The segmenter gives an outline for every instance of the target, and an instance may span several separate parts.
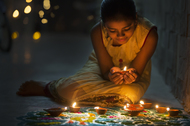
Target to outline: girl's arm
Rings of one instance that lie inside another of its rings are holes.
[[[157,44],[158,39],[158,35],[156,29],[154,28],[155,29],[151,29],[150,33],[148,34],[150,35],[148,35],[143,47],[142,47],[140,52],[138,53],[136,57],[132,62],[130,67],[133,68],[135,68],[138,75],[141,76],[147,63],[150,59],[155,51]]]
[[[93,46],[95,52],[97,57],[100,69],[104,79],[109,80],[108,73],[109,75],[110,70],[114,65],[111,58],[106,49],[103,43],[101,30],[101,26],[100,22],[98,23],[92,28],[91,33],[91,39]]]

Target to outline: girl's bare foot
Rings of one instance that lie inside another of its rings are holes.
[[[45,84],[44,82],[35,81],[31,80],[32,81],[27,81],[21,85],[18,91],[17,92],[18,95],[25,96],[45,96],[44,90]]]

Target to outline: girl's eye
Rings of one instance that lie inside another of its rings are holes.
[[[128,29],[124,29],[124,31],[127,31],[131,29],[129,27]]]
[[[115,31],[110,31],[111,33],[115,33]]]

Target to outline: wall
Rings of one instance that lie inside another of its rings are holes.
[[[138,12],[143,16],[144,16],[157,25],[158,29],[159,39],[157,48],[155,53],[153,57],[153,63],[159,70],[165,80],[167,85],[171,86],[171,90],[174,95],[181,103],[186,111],[190,113],[190,0],[135,0],[137,7]]]

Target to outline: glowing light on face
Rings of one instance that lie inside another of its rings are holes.
[[[48,23],[48,20],[44,18],[40,21],[44,24]]]
[[[19,34],[16,30],[15,32],[12,33],[11,38],[14,39],[18,38]]]
[[[32,2],[32,0],[26,0],[27,4],[28,3]]]
[[[36,31],[33,35],[33,39],[35,40],[37,40],[41,37],[41,33],[37,31],[37,33]]]
[[[141,99],[140,104],[144,104],[144,100],[143,102]]]
[[[74,108],[76,106],[76,102],[74,102],[72,106]]]
[[[31,11],[32,10],[30,5],[29,5],[25,7],[24,12],[25,14],[29,14]]]
[[[42,18],[43,18],[44,14],[44,11],[40,10],[39,13],[39,17]]]
[[[43,3],[44,10],[45,9],[47,10],[50,9],[51,5],[50,4],[50,0],[44,0]]]
[[[16,9],[13,13],[13,18],[17,18],[19,15],[19,11],[17,10]]]

